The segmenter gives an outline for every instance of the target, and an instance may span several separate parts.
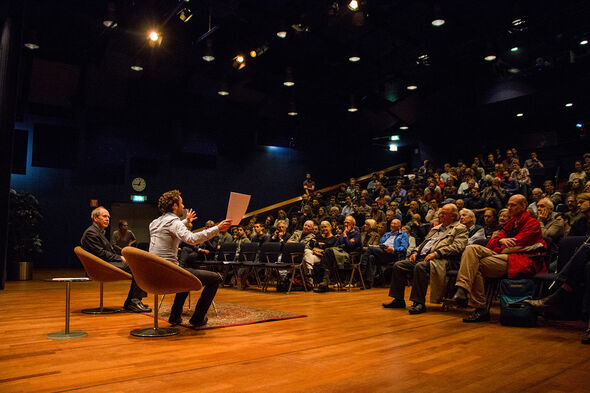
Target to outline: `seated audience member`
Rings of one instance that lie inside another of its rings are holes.
[[[389,209],[394,212],[394,218],[396,218],[400,220],[401,221],[403,217],[401,210],[399,208],[399,203],[395,201],[391,201],[389,205]]]
[[[480,196],[479,188],[471,188],[471,195],[465,199],[465,204],[466,208],[478,213],[484,210],[487,206],[486,200]]]
[[[377,175],[378,174],[374,173],[371,175],[371,179],[368,183],[366,188],[368,191],[368,192],[372,194],[375,188],[377,181]]]
[[[409,314],[419,314],[426,311],[425,300],[428,284],[431,283],[431,302],[438,302],[442,299],[446,285],[446,268],[449,257],[460,255],[467,244],[468,234],[467,228],[458,221],[458,212],[455,204],[446,204],[441,208],[440,217],[440,224],[434,227],[428,234],[425,239],[411,255],[408,259],[396,262],[394,266],[389,295],[394,300],[389,303],[383,303],[384,308],[405,308],[404,291],[407,280],[407,273],[413,272],[413,280],[410,300],[414,303],[409,310]]]
[[[541,200],[544,196],[543,191],[539,188],[534,188],[531,193],[531,198],[533,202],[531,202],[528,206],[527,210],[533,213],[533,215],[537,215],[537,202]]]
[[[471,167],[471,169],[473,173],[476,180],[482,180],[485,175],[485,171],[481,163],[480,159],[476,156]]]
[[[387,192],[388,191],[384,188],[380,188],[378,196],[375,199],[376,203],[377,201],[380,207],[384,205],[385,203],[385,198],[388,197]]]
[[[265,218],[264,225],[266,230],[269,232],[273,231],[275,227],[275,220],[273,216],[271,215],[267,215]]]
[[[218,234],[201,243],[196,245],[192,245],[183,243],[181,246],[181,253],[179,259],[180,263],[190,267],[196,267],[199,261],[208,260],[213,260],[218,247],[219,238]],[[212,220],[208,220],[205,224],[205,230],[209,229],[215,226],[215,224]]]
[[[577,195],[577,202],[580,213],[583,217],[579,219],[573,224],[572,223],[568,236],[590,236],[590,193],[582,193]]]
[[[314,197],[313,199],[312,197],[311,209],[312,207],[312,212],[314,216],[318,214],[318,211],[320,207],[323,207],[318,199]]]
[[[565,235],[565,227],[563,221],[557,219],[553,217],[554,206],[549,198],[543,198],[537,202],[537,216],[542,232],[543,237],[550,238],[555,246],[556,246]]]
[[[351,215],[354,217],[356,222],[357,222],[358,226],[363,226],[365,222],[366,216],[361,210],[358,204],[359,203],[353,202],[352,206],[353,212]]]
[[[299,224],[299,217],[297,216],[292,216],[289,221],[289,225],[287,227],[287,232],[289,233],[293,233],[298,228]],[[276,226],[267,232],[270,233],[268,234],[273,233],[276,228]],[[286,220],[285,223],[286,225]]]
[[[320,206],[318,209],[316,214],[314,218],[314,223],[318,224],[328,219],[329,217],[325,207],[324,206]]]
[[[377,223],[372,219],[367,219],[361,229],[360,236],[361,234],[362,251],[366,251],[369,245],[378,245],[381,237],[377,230]],[[379,224],[383,226],[383,223]]]
[[[299,210],[299,212],[302,212],[304,206],[310,206],[311,204],[311,199],[310,195],[306,194],[303,194],[301,198],[301,202]]]
[[[511,196],[516,194],[520,192],[520,185],[516,179],[513,179],[508,171],[504,171],[502,175],[503,179],[501,182],[501,186],[507,195],[507,196]]]
[[[511,168],[512,166],[513,161],[515,158],[513,154],[512,149],[507,149],[506,152],[505,158],[502,162],[503,167],[507,170]]]
[[[373,201],[371,207],[371,218],[375,220],[377,222],[385,222],[387,221],[385,213],[380,209],[380,205],[377,201]]]
[[[365,213],[365,214],[371,211],[371,206],[367,204],[367,197],[363,196],[361,196],[359,200],[359,209],[361,213]],[[362,190],[365,191],[367,190]]]
[[[440,174],[437,172],[434,173],[434,178],[435,184],[441,189],[439,190],[443,190],[445,186],[445,183],[442,179],[441,181]]]
[[[305,244],[306,248],[310,248],[310,243],[315,237],[313,230],[313,226],[314,224],[312,220],[307,220],[303,225],[302,230],[297,230],[291,235],[287,241],[288,243],[296,242],[300,242]]]
[[[587,180],[584,187],[584,191],[582,192],[590,192],[590,180]],[[590,176],[590,171],[587,171],[588,174],[589,172],[589,178]]]
[[[447,200],[449,199],[456,200],[458,196],[458,190],[456,186],[455,185],[455,180],[453,177],[449,177],[444,188],[443,189],[443,200]]]
[[[346,191],[349,196],[354,197],[355,193],[356,179],[354,178],[350,178],[347,186]]]
[[[484,164],[484,168],[486,173],[494,175],[496,163],[495,161],[494,154],[489,154],[488,153],[487,158]]]
[[[486,307],[484,284],[484,277],[500,278],[506,276],[510,278],[525,276],[531,276],[545,269],[543,258],[533,258],[537,255],[543,255],[546,250],[546,245],[543,239],[539,222],[526,211],[527,205],[526,197],[520,195],[513,195],[507,203],[510,219],[504,226],[497,235],[492,238],[486,246],[474,245],[467,246],[461,258],[461,263],[456,282],[456,292],[451,298],[445,299],[445,303],[463,306],[470,305],[476,309],[462,321],[467,322],[482,322],[490,319],[489,311]]]
[[[531,158],[526,160],[524,164],[524,168],[528,169],[529,171],[532,169],[543,168],[543,166],[542,162],[538,159],[537,154],[536,152],[531,152]]]
[[[439,202],[435,199],[431,199],[429,203],[429,209],[427,213],[426,212],[425,220],[426,222],[430,222],[432,224],[438,221],[438,217],[440,212]]]
[[[338,204],[334,195],[331,195],[328,203],[326,206],[326,207],[329,211],[332,207],[337,207],[339,210],[339,212],[342,208],[340,204]]]
[[[408,248],[406,251],[406,259],[416,248],[416,238],[410,234],[410,227],[406,225],[404,225],[401,230],[409,235],[409,243]]]
[[[494,233],[500,229],[498,225],[498,220],[495,208],[487,208],[484,212],[484,229],[485,237],[488,239],[492,237]]]
[[[360,233],[355,226],[355,219],[351,216],[344,218],[344,228],[341,234],[337,236],[336,240],[333,247],[325,249],[321,258],[319,265],[319,272],[317,277],[323,277],[322,281],[314,291],[320,293],[327,291],[330,280],[330,272],[336,270],[350,259],[349,253],[358,249],[362,246],[360,237]]]
[[[432,180],[428,183],[428,187],[424,190],[424,200],[429,201],[433,199],[440,203],[443,199],[442,193],[440,187],[436,184],[434,180]]]
[[[545,196],[551,199],[551,200],[554,204],[556,206],[561,203],[562,203],[563,199],[562,200],[562,195],[559,191],[555,191],[555,187],[553,181],[551,180],[546,180],[544,183],[544,190]]]
[[[84,231],[80,242],[83,249],[118,268],[130,273],[132,273],[124,257],[120,255],[116,254],[112,246],[105,236],[105,230],[109,227],[110,219],[110,213],[103,207],[101,206],[94,209],[91,213],[92,224]],[[124,304],[124,308],[129,311],[138,313],[145,312],[151,312],[151,308],[142,303],[142,298],[148,295],[136,283],[134,279],[132,279],[127,298]]]
[[[329,220],[332,226],[333,231],[336,229],[337,225],[338,225],[343,222],[342,216],[340,215],[340,211],[337,207],[333,206],[335,207],[330,208],[330,213]]]
[[[239,254],[241,245],[247,243],[251,243],[250,239],[246,235],[244,227],[240,224],[237,228],[236,236],[233,240],[233,244],[234,243],[237,245],[236,252],[237,253]]]
[[[250,241],[253,243],[257,243],[260,245],[263,243],[267,242],[270,240],[270,236],[266,231],[262,222],[256,222],[254,225],[254,231]]]
[[[455,202],[455,204],[459,210],[459,211],[465,207],[464,204],[464,200],[462,199],[457,199]]]
[[[414,215],[418,214],[421,218],[421,215],[419,209],[419,205],[417,201],[411,201],[409,205],[409,207],[405,215],[405,217],[404,221],[407,223],[411,223],[414,219]]]
[[[124,247],[133,245],[136,241],[136,238],[132,231],[128,229],[128,224],[126,220],[121,220],[118,224],[118,230],[114,231],[111,237],[111,243],[114,249],[117,254],[121,255],[121,251]]]
[[[309,220],[313,220],[314,215],[311,206],[304,206],[302,210],[302,214],[299,216],[298,220],[298,224],[296,228],[297,230],[301,230],[303,226],[304,223]]]
[[[557,311],[567,304],[575,301],[574,292],[578,292],[583,291],[582,312],[587,316],[590,312],[590,247],[584,247],[572,260],[563,267],[558,276],[558,282],[561,284],[555,292],[547,297],[537,300],[527,300],[538,312],[550,311],[554,312]],[[580,210],[584,213],[585,217],[575,223],[586,223],[585,231],[575,232],[574,236],[590,236],[590,193],[578,195],[578,202],[580,206]],[[590,324],[582,339],[582,343],[586,344],[590,344]]]
[[[584,191],[584,186],[582,182],[579,178],[576,178],[572,181],[568,195],[573,195],[575,196]]]
[[[319,225],[314,222],[313,230],[313,234],[316,236],[319,236],[320,232]]]
[[[345,217],[349,215],[352,215],[354,212],[352,205],[352,199],[348,194],[345,198],[345,204],[344,204],[340,213],[341,215]]]
[[[326,248],[333,247],[336,240],[336,238],[332,233],[332,229],[331,224],[327,221],[322,221],[320,224],[320,234],[309,241],[309,247],[305,246],[303,259],[305,263],[307,274],[314,276],[313,271],[314,265],[320,262],[324,251]]]
[[[347,185],[345,183],[341,183],[339,186],[339,189],[336,195],[336,200],[338,204],[342,204],[344,203],[346,198],[348,195],[346,191],[346,189]]]
[[[573,183],[574,179],[578,179],[582,182],[580,183],[585,183],[586,179],[586,174],[583,168],[582,162],[578,160],[576,161],[575,162],[575,171],[570,174],[568,179],[568,183]]]
[[[310,173],[306,173],[306,177],[304,181],[303,182],[303,186],[304,194],[311,195],[314,193],[315,189],[315,183],[312,179]]]
[[[276,229],[272,235],[270,239],[271,242],[279,242],[283,243],[287,241],[291,236],[291,234],[287,231],[287,227],[285,222],[281,220],[277,223]]]
[[[366,288],[369,289],[373,286],[377,265],[382,266],[398,260],[406,256],[406,251],[409,245],[409,235],[401,230],[401,221],[398,219],[392,219],[390,226],[390,232],[385,233],[379,242],[379,246],[369,246],[367,250],[361,257],[361,263],[366,265],[364,279]]]
[[[567,203],[568,211],[564,214],[568,221],[569,225],[573,225],[577,220],[583,217],[584,216],[580,213],[576,199],[577,198],[572,195],[571,195],[567,197]]]
[[[470,174],[468,174],[464,176],[463,181],[459,186],[458,191],[458,195],[464,197],[465,195],[469,196],[470,191],[471,187],[472,189],[476,184],[474,180]]]
[[[485,232],[484,228],[476,223],[476,218],[474,213],[469,209],[464,208],[460,212],[460,223],[466,227],[468,231],[468,245],[474,244],[476,241],[480,241],[485,240]]]
[[[519,163],[516,159],[512,161],[511,173],[511,177],[519,183],[520,187],[520,191],[523,195],[527,196],[530,190],[531,180],[529,172],[526,168],[521,168]]]
[[[446,184],[448,179],[450,178],[450,171],[451,167],[450,163],[445,163],[443,167],[443,173],[440,174],[440,180]]]

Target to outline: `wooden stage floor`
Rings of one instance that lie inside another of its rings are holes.
[[[67,340],[50,340],[45,334],[64,329],[65,284],[41,281],[45,277],[84,276],[81,271],[37,271],[35,280],[26,282],[7,282],[6,289],[0,292],[0,392],[46,392],[65,391],[88,392],[388,392],[590,392],[590,346],[580,344],[584,324],[580,322],[541,322],[541,328],[505,328],[497,322],[497,305],[491,323],[463,324],[460,312],[443,313],[437,305],[429,306],[429,312],[413,317],[404,310],[382,309],[381,303],[388,300],[386,289],[319,294],[298,292],[288,295],[274,292],[262,293],[254,288],[244,291],[229,288],[219,289],[217,300],[307,315],[303,318],[236,327],[199,331],[182,328],[181,336],[148,339],[129,336],[130,329],[151,326],[152,320],[146,316],[130,313],[97,316],[82,314],[80,309],[97,306],[99,284],[95,282],[73,283],[71,295],[71,329],[87,331],[87,337]],[[105,306],[121,306],[129,286],[129,282],[105,283]],[[145,302],[151,305],[154,297],[148,297]],[[165,302],[171,302],[173,296],[167,296]]]

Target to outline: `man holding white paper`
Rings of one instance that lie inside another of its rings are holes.
[[[193,221],[196,217],[195,212],[191,209],[186,210],[186,219],[181,222],[180,217],[184,216],[184,207],[180,191],[172,190],[163,194],[158,201],[158,208],[162,215],[149,224],[150,240],[149,252],[178,265],[178,248],[180,241],[192,245],[203,242],[217,235],[221,231],[227,230],[231,225],[231,220],[226,219],[217,225],[199,232],[194,233],[188,230],[185,224]],[[192,326],[204,326],[207,322],[206,314],[216,294],[219,284],[223,281],[220,273],[197,269],[186,266],[180,266],[197,277],[203,283],[203,289],[193,315],[189,321]],[[173,306],[168,321],[173,325],[181,324],[181,315],[188,292],[176,293]]]

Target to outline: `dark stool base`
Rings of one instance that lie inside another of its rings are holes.
[[[130,332],[131,335],[139,337],[163,337],[175,335],[179,334],[179,329],[175,328],[144,328],[140,329],[135,329]]]
[[[56,332],[47,334],[47,337],[53,339],[66,339],[83,337],[87,335],[87,333],[82,331],[69,331],[71,332],[67,333],[64,331],[59,331],[61,332]]]
[[[96,308],[84,309],[80,312],[87,314],[109,314],[121,312],[121,309],[117,308],[108,308],[105,307],[101,308]]]

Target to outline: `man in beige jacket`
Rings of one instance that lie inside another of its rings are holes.
[[[407,273],[413,271],[413,280],[410,300],[414,302],[409,310],[409,314],[419,314],[426,311],[425,298],[429,280],[431,284],[431,301],[440,302],[443,296],[446,282],[446,268],[449,258],[455,256],[459,257],[467,245],[468,237],[468,229],[458,221],[459,216],[457,206],[453,204],[446,204],[441,208],[439,216],[439,225],[435,226],[427,235],[425,239],[411,255],[406,259],[395,263],[389,294],[395,300],[383,304],[383,308],[405,308],[404,293]]]

